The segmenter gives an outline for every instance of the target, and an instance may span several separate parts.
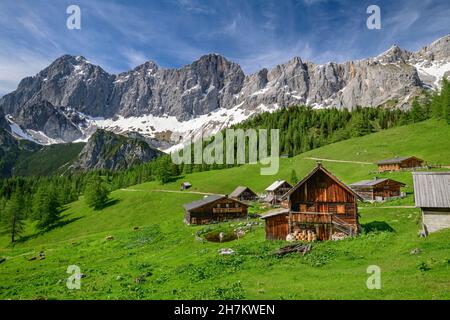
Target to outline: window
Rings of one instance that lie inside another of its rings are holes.
[[[229,203],[227,203],[226,206],[226,208],[229,208]]]
[[[217,205],[217,208],[221,208],[221,204],[219,202]]]
[[[345,205],[337,205],[337,213],[340,214],[345,214]]]
[[[235,207],[238,208],[240,207],[239,203],[235,203]]]

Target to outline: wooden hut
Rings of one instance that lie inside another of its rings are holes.
[[[238,186],[229,196],[230,198],[235,199],[241,201],[255,201],[258,199],[258,195],[253,191],[249,188],[245,186]]]
[[[247,216],[247,212],[249,205],[238,200],[230,198],[225,195],[210,195],[212,196],[207,196],[200,200],[189,203],[184,205],[185,213],[185,224],[205,224],[213,222],[225,221],[240,218],[244,218]]]
[[[351,236],[359,233],[360,229],[358,218],[358,213],[357,200],[362,198],[350,188],[335,177],[319,163],[309,174],[289,191],[283,198],[287,203],[287,207],[278,209],[270,212],[262,217],[266,223],[266,239],[272,239],[285,240],[288,235],[300,235],[304,234],[313,235],[313,239],[324,240],[328,240],[338,236]]]
[[[442,229],[450,228],[450,172],[414,172],[413,175],[414,188],[415,206],[421,208],[422,214],[423,235],[426,235],[431,232],[435,232]]]
[[[402,196],[401,189],[406,184],[391,179],[385,178],[380,179],[376,177],[370,180],[363,180],[350,185],[351,188],[361,196],[364,200],[375,201],[383,201],[391,199],[398,198]]]
[[[422,160],[416,157],[412,156],[408,157],[398,157],[390,159],[387,159],[380,161],[377,163],[379,172],[394,171],[399,171],[405,169],[409,169],[418,168],[423,166],[424,160]]]
[[[192,187],[192,184],[189,182],[184,182],[181,184],[181,188],[179,189],[183,190],[186,190]]]
[[[283,180],[278,180],[274,182],[271,185],[265,189],[267,195],[266,196],[264,200],[266,202],[270,203],[274,205],[280,203],[282,198],[292,187],[287,181]]]

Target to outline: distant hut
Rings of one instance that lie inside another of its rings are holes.
[[[377,163],[379,172],[394,171],[399,171],[403,169],[409,169],[418,168],[423,166],[424,160],[418,158],[413,156],[408,156],[410,157],[398,157],[390,159],[387,159],[380,161]]]
[[[265,190],[267,194],[267,195],[264,201],[273,204],[278,204],[280,203],[282,198],[292,187],[293,186],[286,181],[284,180],[278,180],[274,182],[269,186]]]
[[[241,201],[254,201],[258,199],[258,195],[248,187],[244,186],[238,186],[229,196],[230,198],[235,199]]]
[[[200,200],[192,202],[183,206],[185,210],[185,224],[205,224],[213,222],[225,221],[240,218],[246,218],[249,205],[236,199],[232,199],[225,195],[210,195],[212,196],[207,196]]]
[[[425,235],[443,229],[450,228],[450,172],[414,172],[413,175],[414,188],[415,206],[421,208],[422,214],[423,231]]]
[[[189,182],[183,182],[181,185],[181,190],[186,190],[192,187],[192,184]]]
[[[266,239],[272,239],[285,240],[288,235],[294,236],[298,236],[297,240],[305,239],[301,237],[307,235],[314,239],[323,240],[328,240],[338,236],[350,236],[358,234],[360,230],[358,215],[357,199],[362,199],[358,194],[335,177],[319,163],[306,177],[297,184],[282,198],[287,200],[287,207],[274,210],[269,212],[262,217],[266,223]]]
[[[406,184],[391,179],[385,178],[378,178],[376,177],[370,180],[363,180],[350,185],[350,187],[360,195],[364,200],[373,201],[383,201],[398,198],[402,196],[401,189]]]

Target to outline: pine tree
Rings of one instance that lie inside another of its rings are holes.
[[[413,102],[412,104],[411,115],[411,119],[413,123],[419,122],[425,120],[426,117],[425,114],[424,110],[421,105],[416,98]]]
[[[32,209],[33,218],[38,221],[37,226],[40,229],[44,229],[52,225],[59,220],[60,217],[59,204],[56,197],[56,192],[43,186],[41,186],[33,196]]]
[[[440,98],[440,104],[442,112],[442,118],[445,119],[450,125],[450,82],[446,79],[444,77]]]
[[[294,168],[291,172],[290,182],[294,185],[298,183],[299,180],[296,172]]]
[[[13,243],[16,241],[17,237],[21,235],[24,229],[25,211],[22,193],[16,190],[15,190],[12,195],[10,199],[6,203],[2,213],[2,221],[7,230],[11,237],[11,242]]]
[[[86,185],[85,190],[85,200],[88,206],[93,208],[96,210],[100,209],[104,207],[108,201],[110,191],[109,189],[102,180],[101,177],[96,175],[90,179]]]

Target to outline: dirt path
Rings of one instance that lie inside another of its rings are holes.
[[[372,165],[375,163],[367,162],[355,161],[343,160],[325,159],[324,158],[306,157],[304,159],[320,161],[330,162],[345,163],[362,164],[368,165]]]
[[[414,206],[408,206],[404,205],[406,206],[384,206],[376,207],[378,206],[370,207],[359,207],[359,209],[364,209],[368,208],[373,209],[405,209],[416,209],[416,207]]]
[[[169,190],[158,189],[150,190],[146,190],[128,189],[120,189],[121,191],[136,192],[162,192],[171,193],[190,194],[209,195],[213,195],[214,193],[201,192],[193,191],[187,191]]]

